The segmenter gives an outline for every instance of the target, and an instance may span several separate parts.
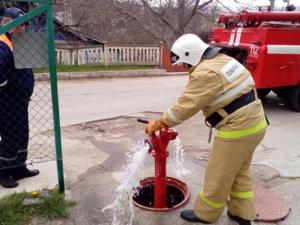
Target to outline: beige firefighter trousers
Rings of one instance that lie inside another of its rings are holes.
[[[265,134],[265,129],[254,134],[244,137],[233,139],[227,139],[216,137],[215,138],[212,150],[209,157],[204,180],[203,189],[197,196],[194,206],[194,213],[200,218],[207,221],[214,222],[218,220],[224,209],[226,202],[228,205],[228,209],[231,214],[248,220],[252,220],[256,217],[253,201],[253,194],[252,179],[250,173],[250,166],[253,154],[257,146],[261,141]]]

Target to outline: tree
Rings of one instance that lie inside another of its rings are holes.
[[[194,32],[201,36],[207,35],[207,30],[210,29],[214,22],[215,13],[208,7],[214,0],[207,0],[203,1],[199,0],[151,0],[113,0],[113,4],[116,9],[123,14],[133,19],[139,23],[141,27],[155,37],[170,45],[173,41],[181,35],[187,32]],[[193,27],[189,26],[193,23]]]
[[[134,44],[158,43],[162,41],[170,45],[174,40],[184,33],[191,32],[200,35],[203,39],[207,39],[209,33],[215,22],[218,9],[217,0],[56,0],[57,4],[56,9],[56,15],[64,14],[59,18],[63,18],[65,23],[79,30],[96,38],[109,41],[111,43]]]
[[[118,11],[114,6],[112,0],[57,0],[57,3],[55,7],[55,15],[61,20],[69,26],[97,39],[104,40],[114,44],[150,44],[159,43],[160,40],[154,37],[146,31],[132,18]]]

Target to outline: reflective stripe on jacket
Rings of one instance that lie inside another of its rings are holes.
[[[10,67],[6,65],[10,62],[8,55],[11,54],[12,48],[12,43],[9,39],[6,34],[2,34],[4,35],[0,35],[0,86],[3,87],[7,85],[8,80],[8,67]]]
[[[218,54],[217,56],[211,59],[204,59],[196,66],[191,69],[189,81],[181,95],[176,100],[173,104],[163,115],[164,122],[170,127],[176,126],[189,118],[201,110],[202,110],[206,117],[217,111],[225,118],[215,127],[219,130],[240,130],[249,128],[254,126],[260,122],[264,116],[263,108],[259,99],[241,108],[229,115],[225,112],[222,108],[239,97],[255,88],[255,85],[250,73],[246,68],[233,58],[223,54]]]
[[[2,34],[4,35],[0,35],[0,41],[4,42],[10,49],[12,52],[13,48],[13,45],[11,41],[7,36],[6,34]]]

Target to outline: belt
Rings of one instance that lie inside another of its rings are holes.
[[[256,100],[254,90],[251,90],[251,91],[247,93],[236,99],[229,104],[227,105],[223,108],[224,110],[228,115],[234,112],[240,108],[247,105],[252,102]],[[210,126],[210,127],[214,127],[225,118],[218,113],[219,112],[215,112],[205,119],[206,124]]]

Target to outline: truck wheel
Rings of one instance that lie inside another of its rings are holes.
[[[271,89],[265,88],[267,89],[258,89],[257,91],[259,98],[263,99],[264,98],[270,93]]]
[[[300,112],[300,85],[296,86],[296,87],[292,89],[292,91],[289,101],[292,107],[295,111]]]

